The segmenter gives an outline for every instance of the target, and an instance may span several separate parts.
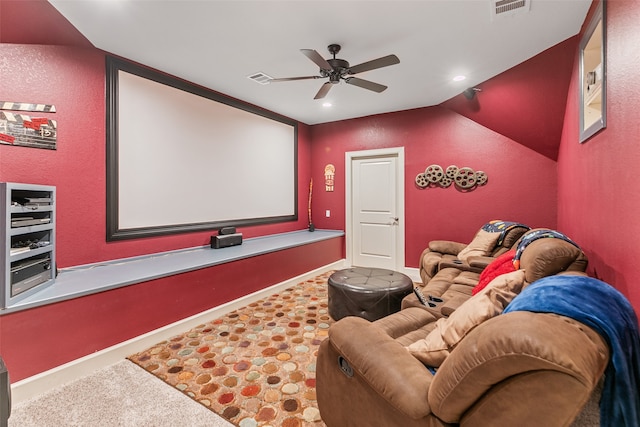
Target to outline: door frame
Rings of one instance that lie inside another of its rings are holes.
[[[405,185],[404,180],[405,174],[404,147],[394,147],[390,148],[345,152],[345,232],[346,262],[351,267],[353,260],[353,230],[352,191],[353,175],[352,162],[357,159],[384,158],[394,157],[397,159],[396,178],[396,210],[399,217],[396,244],[396,251],[395,270],[402,272],[405,270]]]

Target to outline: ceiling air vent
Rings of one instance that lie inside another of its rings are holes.
[[[525,13],[530,10],[530,0],[492,0],[491,5],[491,14],[492,20],[498,18],[515,15],[516,14]]]
[[[258,72],[247,77],[252,80],[253,80],[258,83],[264,85],[268,84],[273,78],[261,72]]]

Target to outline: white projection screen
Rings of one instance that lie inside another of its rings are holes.
[[[220,94],[129,62],[107,58],[107,241],[220,228],[226,226],[241,226],[297,220],[297,123],[266,112]]]

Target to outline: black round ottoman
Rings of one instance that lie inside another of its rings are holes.
[[[413,290],[413,282],[409,277],[401,273],[386,269],[374,268],[354,267],[335,272],[328,278],[328,307],[330,315],[335,321],[347,316],[357,316],[372,321],[379,319],[400,310],[402,299]]]

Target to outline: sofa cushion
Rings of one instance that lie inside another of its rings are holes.
[[[461,340],[474,328],[483,322],[501,313],[506,306],[521,290],[524,284],[525,273],[522,269],[496,277],[484,289],[464,303],[447,318],[442,318],[437,321],[434,329],[423,339],[417,341],[406,347],[412,355],[428,366],[438,367]]]
[[[488,232],[480,229],[472,241],[463,249],[458,254],[458,258],[464,262],[467,262],[467,258],[474,256],[486,256],[490,254],[495,247],[498,240],[501,234],[496,232]]]
[[[519,268],[520,258],[527,247],[534,242],[540,239],[552,238],[564,241],[574,246],[578,251],[581,248],[567,236],[557,231],[548,229],[534,229],[526,233],[518,244],[515,257],[514,258],[514,265],[517,270]]]
[[[526,271],[526,282],[531,283],[541,278],[554,275],[571,268],[574,264],[581,269],[586,267],[587,263],[586,258],[581,250],[572,244],[560,239],[552,238],[546,238],[534,241],[523,251],[520,260],[520,267]],[[578,262],[583,259],[582,263]]]
[[[480,273],[473,272],[469,271],[462,271],[452,279],[452,284],[468,286],[472,289],[477,285],[479,279]]]

